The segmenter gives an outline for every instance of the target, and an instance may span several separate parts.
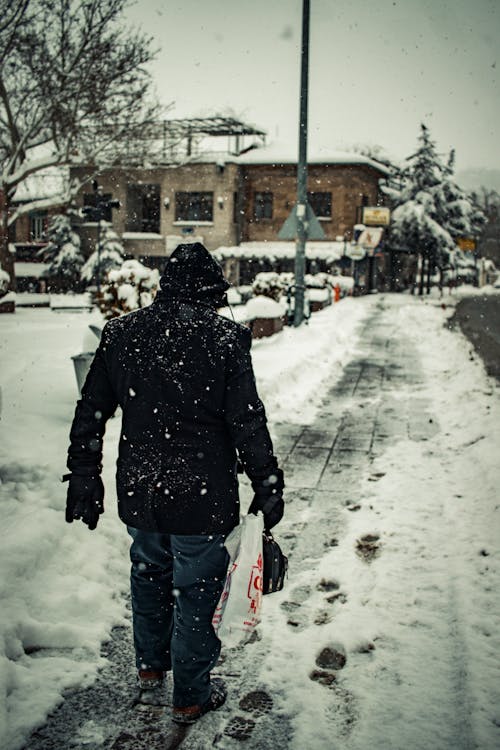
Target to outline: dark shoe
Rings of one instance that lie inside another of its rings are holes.
[[[211,693],[209,699],[202,705],[197,705],[185,707],[174,707],[172,717],[173,721],[179,724],[193,724],[206,713],[217,710],[226,702],[227,692],[224,682],[218,678],[214,678],[211,683]]]
[[[135,700],[135,704],[150,706],[167,706],[166,685],[166,679],[163,672],[149,671],[144,671],[140,670],[138,676],[138,692]]]

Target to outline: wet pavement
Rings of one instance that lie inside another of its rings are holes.
[[[403,331],[394,324],[390,298],[381,296],[361,332],[359,356],[346,365],[340,380],[326,389],[315,419],[308,426],[284,422],[271,424],[271,429],[286,479],[286,516],[276,533],[290,561],[290,575],[287,585],[287,601],[280,606],[284,625],[292,632],[312,622],[318,627],[330,617],[328,611],[315,612],[304,605],[309,590],[294,588],[293,570],[310,566],[341,538],[346,526],[345,509],[355,512],[363,502],[360,486],[361,479],[371,472],[372,462],[384,454],[386,448],[403,437],[415,441],[426,441],[440,429],[419,392],[423,377],[417,353]],[[46,725],[32,735],[24,750],[68,750],[72,748],[127,750],[145,748],[200,750],[211,747],[230,748],[241,747],[242,740],[250,750],[291,747],[293,719],[286,714],[286,691],[270,696],[264,678],[270,647],[259,635],[250,645],[224,653],[216,674],[225,678],[229,689],[228,703],[220,712],[207,716],[187,733],[174,730],[167,715],[160,719],[131,707],[135,676],[130,628],[116,628],[110,642],[103,647],[103,655],[109,659],[109,665],[101,671],[93,687],[69,692],[65,701],[52,715]],[[346,691],[331,691],[336,732],[341,721],[347,735],[356,719],[354,700]],[[341,606],[343,591],[332,591],[325,606]],[[316,670],[310,679],[327,680],[325,670]],[[251,497],[247,482],[242,488],[243,504]],[[273,704],[279,706],[279,720],[274,712]],[[257,707],[253,697],[256,692],[260,696]],[[311,587],[325,584],[311,580]]]
[[[465,335],[471,342],[484,363],[487,373],[500,381],[500,295],[483,295],[479,294],[465,298],[458,303],[451,324],[458,324]]]

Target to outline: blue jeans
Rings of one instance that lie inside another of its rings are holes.
[[[165,671],[172,670],[174,682],[173,705],[179,707],[203,704],[210,696],[210,671],[215,665],[219,656],[221,645],[212,627],[212,617],[221,594],[229,560],[222,535],[178,535],[147,532],[127,527],[133,540],[130,551],[134,642],[137,669]]]

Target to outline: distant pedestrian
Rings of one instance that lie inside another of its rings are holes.
[[[228,287],[220,266],[202,244],[180,244],[170,257],[160,283],[161,289],[152,305],[108,322],[82,391],[71,430],[68,463],[70,469],[66,520],[80,519],[93,530],[103,509],[102,443],[106,422],[120,405],[122,421],[117,468],[118,511],[131,536],[131,582],[134,640],[139,684],[138,701],[147,704],[166,704],[165,673],[173,671],[173,720],[188,724],[225,703],[226,691],[222,681],[209,678],[220,652],[220,643],[211,625],[212,616],[223,587],[228,560],[223,540],[239,521],[237,457],[251,480],[255,494],[249,512],[263,511],[267,529],[279,523],[283,514],[283,472],[279,469],[267,427],[264,407],[257,394],[250,353],[251,337],[248,329],[217,314]]]

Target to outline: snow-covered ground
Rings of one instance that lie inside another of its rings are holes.
[[[446,314],[437,301],[423,301],[405,296],[391,296],[391,323],[417,346],[425,379],[417,397],[427,399],[440,426],[438,435],[422,443],[403,438],[382,455],[363,479],[364,503],[359,513],[343,512],[345,530],[338,544],[310,562],[288,585],[299,586],[334,575],[348,595],[333,621],[323,624],[322,637],[351,654],[373,643],[375,658],[350,660],[343,674],[357,705],[355,727],[342,745],[353,750],[451,749],[452,725],[461,715],[469,736],[456,747],[490,749],[499,746],[500,670],[498,664],[500,621],[499,573],[500,399],[496,385],[486,377],[482,365],[469,357],[470,346],[460,334],[442,327]],[[105,441],[106,512],[94,533],[81,524],[64,524],[65,486],[58,480],[64,471],[68,432],[77,395],[71,355],[79,353],[90,323],[100,323],[97,314],[20,309],[14,316],[0,316],[1,366],[0,504],[4,533],[0,550],[0,711],[0,745],[10,750],[21,747],[29,733],[61,701],[64,689],[91,681],[102,661],[98,649],[114,625],[126,623],[124,596],[128,586],[128,537],[116,514],[114,499],[114,460],[120,418],[110,420]],[[348,361],[360,352],[359,327],[373,312],[378,297],[348,299],[311,317],[310,324],[254,343],[253,356],[260,391],[271,421],[310,423],[318,413],[325,384],[340,378]],[[263,624],[264,639],[275,645],[268,663],[273,668],[269,684],[286,693],[296,716],[293,748],[331,749],[331,724],[323,722],[332,695],[307,679],[317,646],[317,624],[294,633],[293,653],[278,594],[268,605]],[[353,551],[357,539],[368,530],[380,537],[383,554],[369,567]],[[438,683],[428,690],[429,665]],[[287,517],[287,527],[295,521],[293,504]],[[466,653],[448,653],[458,642]],[[460,699],[448,692],[453,683]]]

